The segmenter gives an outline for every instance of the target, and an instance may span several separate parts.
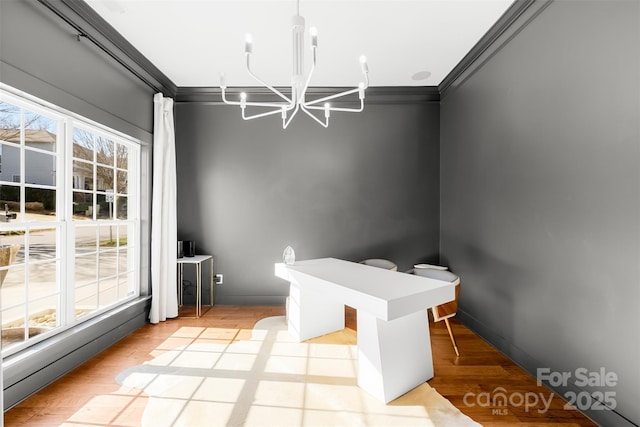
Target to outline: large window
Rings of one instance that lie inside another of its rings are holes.
[[[0,305],[3,355],[12,353],[139,295],[139,276],[137,272],[139,261],[139,213],[138,193],[139,171],[139,144],[133,139],[49,105],[0,90],[0,244]]]

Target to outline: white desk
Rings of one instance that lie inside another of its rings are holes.
[[[202,263],[207,260],[210,260],[210,305],[209,310],[214,304],[214,289],[213,270],[214,266],[213,255],[196,255],[193,257],[185,257],[177,259],[178,269],[178,294],[179,306],[183,305],[183,289],[184,264],[194,264],[196,268],[196,296],[195,317],[199,318],[202,314]]]
[[[290,282],[290,294],[288,332],[300,341],[344,329],[344,304],[357,309],[358,385],[377,398],[386,403],[391,401],[433,377],[433,366],[427,313],[426,308],[454,300],[456,287],[451,283],[331,258],[298,261],[293,265],[275,264],[275,275]]]

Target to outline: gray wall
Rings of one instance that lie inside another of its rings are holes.
[[[617,413],[640,425],[640,367],[640,341],[637,336],[640,324],[640,73],[640,3],[633,1],[555,1],[472,75],[444,94],[441,106],[441,259],[462,276],[460,318],[535,375],[535,367],[547,367],[554,371],[575,373],[576,367],[596,371],[603,367],[619,376],[618,386],[608,389],[616,392]],[[601,418],[604,425],[623,425],[623,419]],[[597,419],[605,414],[593,410],[589,415]],[[565,389],[576,389],[572,379]]]
[[[0,0],[0,81],[5,84],[142,140],[144,144],[141,151],[142,193],[142,212],[141,279],[143,293],[148,293],[149,209],[152,119],[153,113],[153,91],[83,38],[79,43],[72,28],[36,1]],[[122,313],[114,318],[85,324],[50,342],[58,350],[53,353],[45,350],[24,361],[18,353],[7,361],[7,375],[3,382],[5,390],[3,397],[5,409],[87,360],[117,340],[144,324],[148,310],[144,298],[129,305],[126,315]],[[83,333],[73,334],[77,329],[82,329]]]
[[[246,122],[241,119],[239,107],[192,103],[178,104],[176,110],[176,141],[178,180],[178,226],[180,239],[195,240],[198,252],[215,254],[216,272],[224,274],[224,284],[217,287],[216,302],[221,304],[282,303],[288,292],[288,283],[274,277],[274,262],[281,262],[283,249],[289,244],[295,249],[297,259],[336,257],[356,261],[366,258],[389,258],[405,269],[418,260],[437,260],[439,216],[439,147],[439,108],[437,103],[378,104],[369,102],[361,114],[335,113],[327,130],[303,116],[297,117],[286,131],[282,130],[279,118],[265,118]]]

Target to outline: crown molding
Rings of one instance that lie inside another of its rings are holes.
[[[168,96],[174,96],[177,91],[177,86],[98,14],[84,1],[72,0],[39,0],[37,1],[68,24],[77,32],[78,40],[87,39],[143,82],[157,92],[161,92]]]
[[[411,87],[370,87],[366,91],[365,105],[369,103],[378,104],[387,104],[439,102],[440,94],[437,87],[433,86]],[[214,105],[227,105],[222,102],[220,87],[179,87],[175,99],[176,103],[204,103]],[[239,92],[246,92],[250,100],[257,102],[265,102],[282,101],[267,88],[257,87],[249,87],[247,88],[227,88],[227,96],[231,99],[239,99]],[[322,87],[320,88],[309,88],[307,94],[313,97],[322,97],[344,91],[345,87]],[[347,97],[343,100],[338,99],[332,100],[332,104],[348,104],[358,102],[357,96]],[[278,90],[288,93],[291,89],[278,87]]]
[[[438,87],[442,100],[450,92],[456,88],[479,69],[488,60],[530,23],[535,17],[551,4],[552,0],[516,0],[487,32],[443,80]]]

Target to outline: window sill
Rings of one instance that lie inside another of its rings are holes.
[[[5,358],[2,363],[4,382],[4,409],[8,409],[64,375],[137,329],[147,323],[150,301],[150,296],[142,296],[136,299],[56,335]]]

